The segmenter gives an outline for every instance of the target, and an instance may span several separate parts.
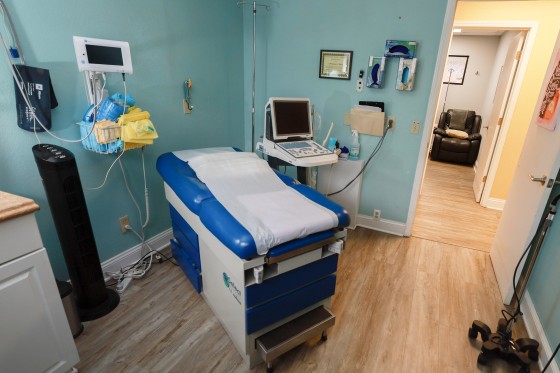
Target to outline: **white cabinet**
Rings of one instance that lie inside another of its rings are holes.
[[[7,372],[68,372],[79,360],[78,353],[66,317],[47,255],[42,245],[34,215],[30,213],[25,215],[0,221],[0,371]]]
[[[318,175],[317,190],[324,195],[336,192],[344,188],[349,182],[355,178],[364,166],[364,160],[342,160],[332,165],[320,166]],[[353,183],[342,192],[329,196],[330,199],[344,207],[348,212],[350,216],[350,229],[355,229],[357,221],[361,192],[362,174]]]

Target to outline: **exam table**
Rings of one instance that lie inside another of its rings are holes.
[[[251,368],[263,361],[267,363],[268,372],[272,370],[272,360],[314,336],[320,335],[326,340],[326,329],[334,324],[334,316],[330,310],[330,299],[335,290],[338,255],[342,250],[346,236],[346,227],[351,223],[346,210],[311,188],[275,171],[275,175],[285,184],[314,202],[332,211],[338,219],[338,226],[281,244],[268,250],[267,254],[258,254],[252,235],[223,207],[189,165],[172,152],[161,155],[158,159],[156,167],[164,181],[165,194],[169,204],[173,234],[171,245],[173,255],[193,287],[202,295],[231,338],[242,357]]]

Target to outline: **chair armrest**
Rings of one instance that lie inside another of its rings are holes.
[[[474,165],[478,156],[480,145],[480,140],[476,139],[476,140],[471,141],[471,146],[467,155],[467,158],[466,163],[473,165]]]
[[[475,140],[480,140],[482,139],[482,135],[479,133],[474,133],[468,136],[468,140],[472,141]]]
[[[438,128],[444,130],[447,124],[446,122],[447,118],[447,112],[442,112],[440,115],[439,121],[438,124]]]
[[[471,133],[474,134],[479,133],[481,129],[481,116],[479,115],[475,115],[472,128],[471,129]]]
[[[446,131],[443,129],[438,127],[433,130],[433,134],[439,135],[443,137],[447,137]]]
[[[433,138],[433,141],[430,153],[430,159],[434,160],[438,160],[439,158],[439,153],[441,144],[443,137],[438,133],[434,132],[435,134]]]

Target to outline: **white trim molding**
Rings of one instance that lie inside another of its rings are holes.
[[[553,351],[545,334],[544,329],[541,323],[531,298],[529,291],[526,291],[522,298],[521,307],[523,314],[523,318],[529,337],[539,341],[541,349],[540,348],[539,365],[541,371],[552,355]],[[559,367],[555,359],[551,364],[547,370],[553,373],[560,373]]]
[[[110,278],[104,274],[107,272],[118,272],[122,268],[129,266],[137,262],[142,256],[142,244],[139,244],[101,263],[103,273],[107,282]],[[155,250],[161,251],[170,245],[169,240],[173,238],[172,229],[170,228],[145,241],[146,243]]]
[[[504,208],[506,201],[501,199],[491,198],[490,198],[486,201],[486,205],[482,205],[482,201],[481,204],[482,206],[490,209],[502,211]]]
[[[406,225],[403,223],[395,221],[383,219],[375,219],[371,216],[364,215],[358,214],[357,219],[356,226],[358,226],[399,236],[405,236],[405,231]]]

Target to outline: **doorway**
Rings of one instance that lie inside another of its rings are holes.
[[[448,244],[486,252],[490,251],[494,237],[501,215],[501,211],[482,207],[475,202],[472,190],[472,185],[474,178],[474,171],[472,167],[464,165],[428,160],[421,193],[417,207],[412,236]]]
[[[456,23],[447,55],[460,56],[467,62],[460,83],[452,84],[442,84],[434,120],[436,128],[440,113],[450,109],[460,109],[473,111],[482,117],[482,140],[478,159],[473,166],[427,160],[413,228],[411,235],[488,252],[491,247],[505,199],[491,198],[491,191],[494,178],[487,178],[493,160],[498,163],[501,149],[496,148],[501,128],[507,117],[508,102],[515,104],[516,95],[511,95],[518,64],[521,58],[525,31],[517,29],[493,28],[459,27]],[[486,190],[481,202],[482,189],[486,183]]]

